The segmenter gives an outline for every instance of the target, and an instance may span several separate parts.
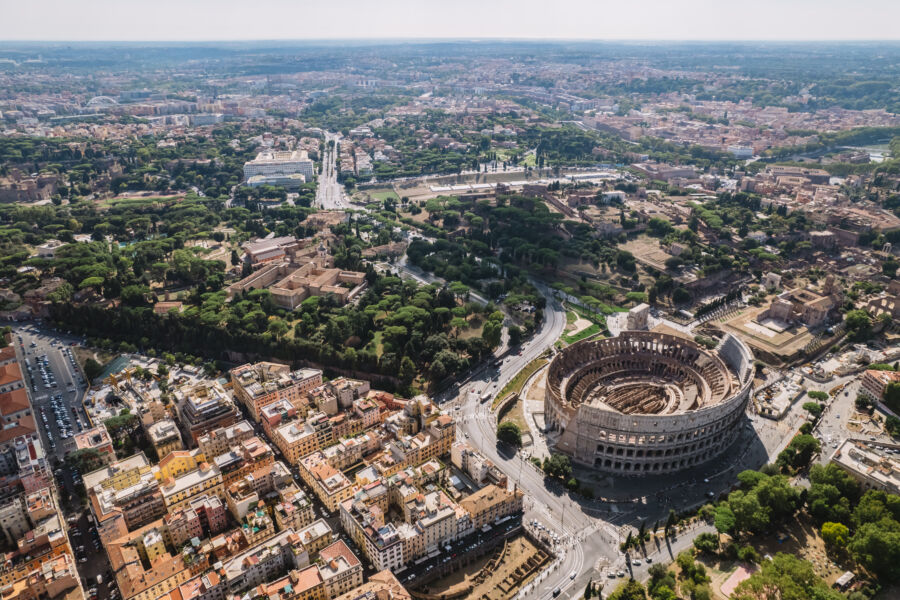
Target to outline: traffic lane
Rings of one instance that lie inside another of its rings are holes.
[[[578,554],[570,549],[564,555],[559,558],[559,563],[555,568],[544,572],[543,578],[536,582],[532,583],[533,588],[524,596],[527,598],[539,598],[541,599],[553,597],[555,589],[559,589],[561,594],[574,584],[571,574],[574,569],[577,576],[580,571],[578,567]]]

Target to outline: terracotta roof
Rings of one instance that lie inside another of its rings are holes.
[[[0,394],[0,414],[5,415],[10,415],[20,411],[29,409],[30,405],[25,388],[20,388],[6,393]]]
[[[11,363],[6,365],[0,366],[0,385],[5,385],[22,380],[22,374],[18,363]]]
[[[343,540],[338,540],[338,541],[328,546],[320,551],[320,558],[326,562],[339,557],[345,558],[350,566],[353,567],[360,564],[359,560],[346,544]]]
[[[14,346],[8,345],[0,349],[0,362],[16,359],[16,355]]]
[[[36,432],[36,427],[34,419],[32,415],[28,415],[18,419],[14,426],[11,426],[0,430],[0,443],[4,443],[23,435],[28,435]]]
[[[294,584],[295,592],[299,593],[313,588],[318,585],[323,581],[318,568],[315,564],[299,571],[295,571],[290,575],[296,578],[296,582]],[[269,592],[274,591],[270,588]]]

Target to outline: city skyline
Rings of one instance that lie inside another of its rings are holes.
[[[55,0],[41,0],[4,6],[5,18],[0,28],[0,41],[136,41],[315,40],[366,39],[377,40],[420,39],[500,39],[682,41],[886,41],[899,39],[895,24],[900,21],[900,5],[888,0],[865,0],[847,11],[845,4],[832,0],[823,2],[763,0],[754,4],[752,12],[733,5],[727,8],[709,0],[691,0],[676,4],[655,0],[644,3],[639,14],[629,5],[568,0],[556,3],[551,15],[544,6],[532,1],[514,3],[504,0],[486,5],[469,0],[422,9],[421,4],[410,0],[392,0],[374,5],[352,0],[335,3],[310,5],[279,0],[263,0],[253,5],[254,19],[246,19],[246,5],[229,0],[214,3],[209,0],[196,0],[187,3],[165,0],[151,4],[94,0],[77,4]],[[80,22],[91,24],[83,28],[72,27]]]

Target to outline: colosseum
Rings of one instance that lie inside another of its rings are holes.
[[[550,363],[547,375],[545,414],[548,429],[558,433],[556,448],[572,456],[575,461],[615,475],[636,475],[673,472],[708,461],[722,452],[736,439],[752,385],[753,358],[749,349],[734,336],[726,335],[714,350],[709,351],[690,340],[673,335],[643,331],[624,331],[618,337],[579,342],[558,353]]]

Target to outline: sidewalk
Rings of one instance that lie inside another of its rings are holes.
[[[535,420],[534,416],[534,412],[543,413],[544,408],[543,403],[543,399],[535,400],[529,400],[529,395],[536,381],[540,381],[547,367],[544,366],[532,375],[523,387],[520,397],[524,418],[530,432],[532,441],[531,452],[531,456],[541,459],[550,456],[550,452],[546,442],[545,436]]]

